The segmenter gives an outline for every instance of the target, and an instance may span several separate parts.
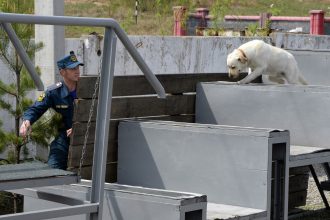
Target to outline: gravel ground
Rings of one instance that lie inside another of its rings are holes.
[[[324,207],[323,202],[320,195],[316,185],[313,178],[311,174],[310,174],[308,186],[308,191],[307,196],[306,205],[316,205],[318,204]],[[319,178],[320,183],[321,182],[327,179],[326,175],[323,168],[319,165],[314,165],[314,168]],[[330,193],[326,191],[325,192],[325,193],[329,201],[330,201]]]
[[[324,209],[325,207],[316,185],[313,178],[311,174],[310,175],[308,185],[307,197],[305,206],[298,208],[300,208],[307,211],[302,212],[302,213],[291,216],[290,219],[298,220],[330,220],[330,211],[328,211]],[[326,180],[327,180],[326,174],[325,173],[323,169],[320,165],[315,165],[314,168],[319,178],[319,182]],[[325,194],[329,202],[330,202],[330,192],[325,190]]]

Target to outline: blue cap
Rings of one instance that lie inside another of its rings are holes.
[[[76,57],[76,56],[73,51],[70,51],[70,55],[66,56],[58,61],[57,60],[57,65],[59,69],[59,70],[67,68],[70,68],[68,69],[74,68],[79,65],[83,66],[84,64],[78,61]]]

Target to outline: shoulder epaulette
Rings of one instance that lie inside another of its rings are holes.
[[[47,91],[50,91],[61,87],[63,84],[62,82],[57,82],[57,83],[52,85],[48,87],[47,86]]]

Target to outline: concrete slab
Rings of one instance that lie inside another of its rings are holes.
[[[205,220],[206,218],[206,213],[207,199],[205,195],[193,193],[155,189],[125,185],[105,183],[104,193],[104,201],[102,219],[121,220],[155,220]],[[35,189],[25,189],[12,191],[24,195],[24,211],[33,211],[66,206],[76,204],[80,201],[82,203],[90,197],[90,181],[83,180],[81,184],[37,188]],[[78,215],[59,218],[55,220],[76,220],[87,219],[87,215]],[[62,201],[65,202],[64,204],[58,203]]]
[[[55,169],[50,167],[46,164],[41,162],[34,162],[17,164],[1,165],[0,168],[0,190],[7,190],[23,188],[28,187],[37,187],[57,185],[66,184],[78,183],[80,180],[80,176],[73,172],[59,169]]]
[[[209,202],[266,210],[269,219],[272,208],[279,215],[286,216],[287,210],[282,209],[287,205],[287,181],[284,181],[284,185],[278,182],[278,171],[288,180],[288,170],[282,170],[287,167],[289,137],[286,131],[228,126],[158,121],[124,121],[119,124],[118,171],[118,183],[165,189],[188,191],[207,194]],[[271,181],[272,171],[271,167],[272,161],[277,161],[279,166],[274,172],[276,184],[272,186]],[[274,203],[276,207],[271,208],[271,190],[275,191]]]
[[[290,131],[290,141],[292,145],[303,146],[310,146],[324,148],[330,148],[330,125],[330,114],[326,114],[330,111],[330,87],[324,86],[279,85],[268,85],[258,84],[238,85],[226,82],[217,82],[213,83],[202,83],[197,86],[196,107],[196,123],[219,124],[236,126],[257,127],[287,129]]]
[[[217,220],[221,219],[226,220],[224,219],[237,220],[246,220],[259,219],[257,220],[267,219],[267,215],[266,211],[257,209],[245,208],[240,207],[221,204],[212,203],[208,203],[207,206],[207,220]]]

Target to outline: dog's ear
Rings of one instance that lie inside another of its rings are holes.
[[[245,64],[247,62],[247,58],[246,57],[240,56],[237,60],[242,63]]]
[[[248,60],[244,52],[245,51],[240,50],[242,49],[236,49],[240,52],[238,54],[239,56],[238,61],[244,64],[248,61]]]

